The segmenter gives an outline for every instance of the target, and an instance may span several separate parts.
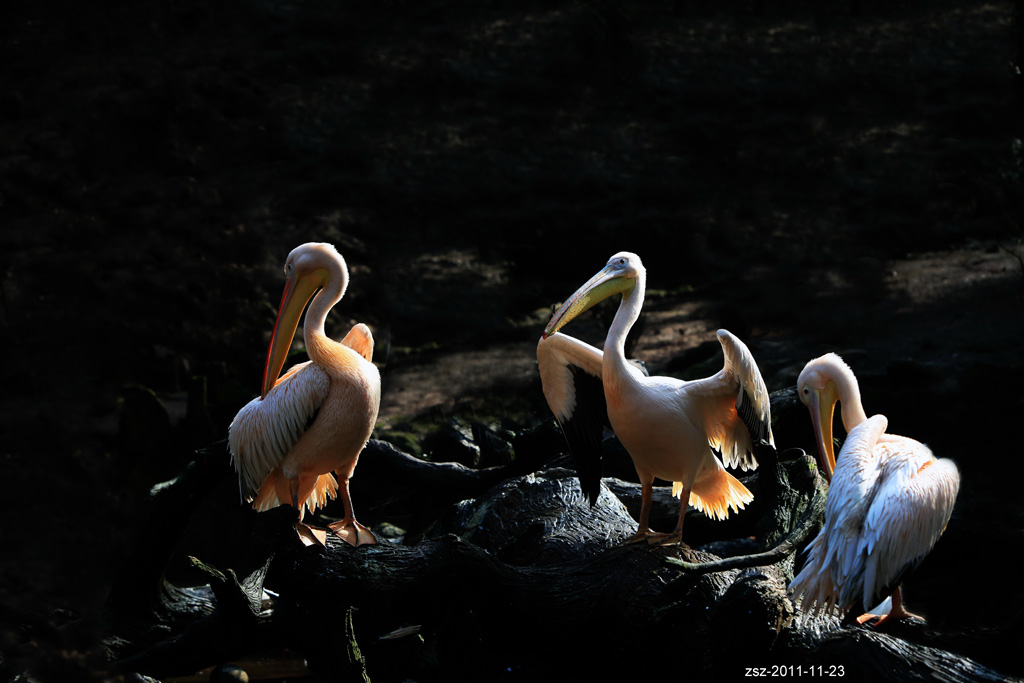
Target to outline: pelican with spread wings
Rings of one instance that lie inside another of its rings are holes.
[[[621,251],[562,305],[549,322],[538,345],[537,355],[544,395],[567,440],[584,493],[593,505],[600,491],[600,445],[604,426],[609,426],[631,456],[641,484],[642,500],[638,531],[627,542],[681,543],[685,513],[689,503],[714,519],[725,519],[731,510],[741,509],[754,498],[750,491],[723,467],[756,468],[753,449],[761,440],[773,445],[768,392],[752,355],[739,339],[724,329],[717,332],[725,356],[723,370],[703,380],[685,381],[668,377],[650,377],[625,358],[625,339],[640,314],[645,294],[646,271],[638,255]],[[618,294],[623,296],[602,350],[559,332],[564,325],[599,301]],[[655,477],[673,483],[673,491],[681,500],[677,525],[671,534],[652,533],[648,525]]]

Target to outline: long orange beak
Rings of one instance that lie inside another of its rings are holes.
[[[811,418],[817,441],[820,459],[827,481],[831,481],[835,469],[836,461],[833,440],[833,419],[835,406],[838,400],[838,389],[834,382],[829,379],[822,390],[813,392],[808,403]]]
[[[289,276],[286,280],[285,287],[267,353],[262,385],[261,398],[265,398],[267,394],[276,383],[286,360],[303,311],[312,297],[326,283],[327,273],[322,269],[299,276]]]
[[[550,320],[543,333],[544,338],[552,335],[574,318],[599,302],[620,292],[625,297],[632,293],[636,285],[636,278],[625,276],[614,270],[610,266],[606,266],[581,287],[566,301],[562,305]]]

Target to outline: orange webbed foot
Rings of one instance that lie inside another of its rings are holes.
[[[295,529],[302,543],[306,546],[318,546],[324,548],[326,547],[326,530],[319,528],[313,528],[301,522],[295,522]]]
[[[856,624],[863,625],[876,626],[884,620],[888,615],[878,615],[870,613],[865,613],[856,618]]]
[[[684,542],[683,542],[681,533],[673,533],[669,534],[659,534],[660,538],[654,539],[649,539],[649,544],[662,546],[677,545],[684,549],[689,550],[689,546]]]
[[[329,529],[337,536],[354,547],[362,545],[377,544],[378,542],[376,538],[370,530],[365,526],[352,519],[343,519],[328,525]]]
[[[621,545],[629,545],[639,543],[645,541],[652,544],[658,538],[662,537],[666,534],[655,533],[645,529],[646,530],[639,530],[633,535],[622,542]]]
[[[908,620],[915,620],[924,623],[925,619],[919,615],[903,611],[898,614],[886,614],[878,615],[870,613],[866,613],[858,617],[856,621],[859,625],[863,625],[873,629],[880,629],[893,623]]]

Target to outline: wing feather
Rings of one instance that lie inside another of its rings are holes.
[[[340,343],[354,350],[358,353],[366,360],[372,362],[372,358],[374,347],[374,341],[369,327],[363,323],[356,323]]]
[[[881,462],[875,455],[875,446],[887,427],[887,417],[876,415],[856,426],[850,431],[837,459],[843,466],[837,465],[830,487],[825,511],[828,549],[825,560],[838,593],[834,601],[844,611],[855,603],[862,588],[866,561],[865,542],[862,531],[864,521],[881,485]]]
[[[925,444],[901,437],[887,437],[877,447],[885,451],[886,461],[881,475],[883,480],[865,518],[863,535],[866,561],[863,589],[863,608],[868,609],[891,591],[905,575],[922,561],[935,545],[949,521],[959,488],[959,473],[955,464],[949,459],[937,460]]]
[[[232,462],[239,477],[240,496],[244,501],[251,502],[268,475],[278,467],[315,417],[330,389],[330,379],[325,370],[308,361],[295,366],[282,376],[264,399],[255,398],[239,411],[229,427],[229,448]]]
[[[911,439],[885,434],[887,418],[876,414],[850,431],[837,460],[837,467],[829,489],[823,529],[808,547],[807,562],[789,587],[796,600],[802,596],[805,609],[847,611],[859,602],[867,611],[893,590],[905,575],[929,553],[948,523],[959,487],[959,474],[955,464],[948,460],[936,460],[927,447]]]
[[[764,442],[774,446],[774,439],[771,429],[770,398],[764,380],[750,351],[741,340],[723,328],[717,334],[724,353],[724,368],[712,377],[688,383],[688,391],[701,396],[705,404],[705,425],[710,445],[721,453],[724,465],[745,470],[754,469],[758,466],[753,454],[753,445]]]
[[[878,466],[873,457],[873,447],[888,425],[885,416],[876,415],[851,430],[840,453],[836,470],[829,488],[823,528],[808,547],[806,564],[790,585],[795,600],[803,596],[804,609],[816,611],[838,609],[845,610],[852,604],[849,594],[855,594],[858,578],[863,576],[864,557],[861,552],[861,526],[878,479]]]
[[[563,432],[584,494],[594,505],[600,492],[600,482],[602,474],[602,454],[601,447],[604,429],[610,427],[602,379],[603,353],[592,346],[567,335],[557,333],[539,340],[537,351],[538,366],[545,398]]]

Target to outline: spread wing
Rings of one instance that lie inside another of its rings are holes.
[[[599,496],[602,471],[601,445],[604,427],[610,428],[602,379],[603,353],[592,346],[567,335],[557,333],[540,340],[536,351],[544,396],[563,432],[584,494],[593,505]]]
[[[293,367],[280,378],[264,399],[255,398],[237,413],[229,428],[229,448],[234,466],[239,478],[240,495],[244,501],[252,501],[266,478],[281,462],[313,421],[329,390],[330,382],[327,372],[310,361]]]
[[[770,399],[766,386],[752,354],[741,340],[726,330],[718,330],[717,334],[724,353],[724,368],[711,377],[689,383],[686,390],[703,404],[704,422],[710,445],[721,453],[725,465],[746,470],[758,467],[752,452],[754,445],[763,442],[775,447],[771,428]]]

